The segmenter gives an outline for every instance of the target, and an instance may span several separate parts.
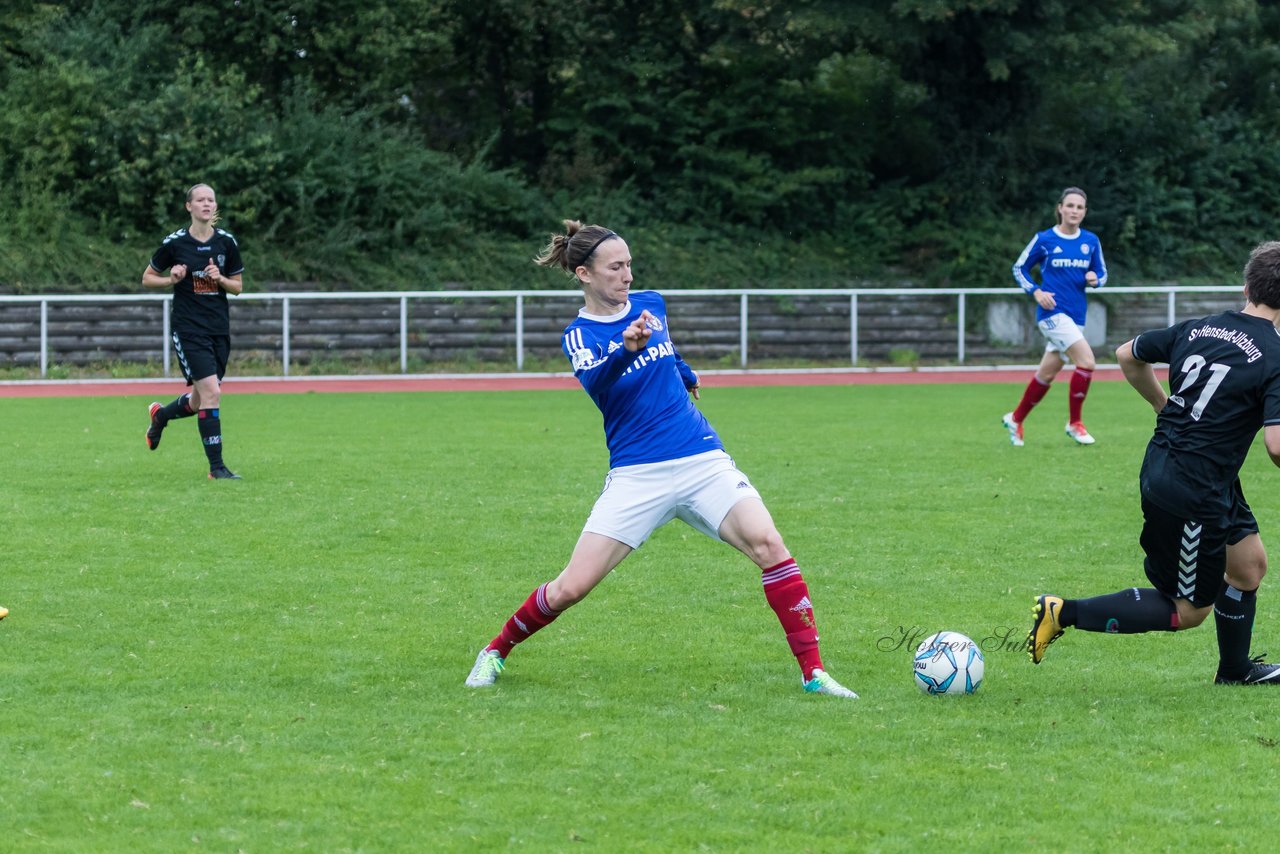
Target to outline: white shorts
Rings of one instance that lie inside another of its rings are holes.
[[[1058,352],[1065,357],[1068,349],[1077,342],[1084,339],[1084,333],[1070,317],[1064,313],[1056,313],[1038,322],[1037,325],[1047,341],[1045,352]]]
[[[760,498],[759,494],[725,451],[715,450],[666,462],[616,467],[608,472],[602,490],[584,526],[583,531],[610,537],[635,549],[640,547],[656,529],[677,517],[713,539],[720,540],[718,529],[733,507],[744,498]]]

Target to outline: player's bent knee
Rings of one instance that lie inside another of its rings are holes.
[[[1202,624],[1207,617],[1212,611],[1212,606],[1196,607],[1186,600],[1179,599],[1175,602],[1178,614],[1178,625],[1175,631],[1183,631],[1195,628]]]
[[[592,588],[584,585],[577,585],[559,579],[548,584],[545,595],[548,607],[556,611],[562,611],[576,604],[586,597]]]
[[[756,564],[762,568],[768,568],[788,559],[790,555],[779,532],[775,529],[747,542],[747,553]]]
[[[1237,589],[1244,591],[1256,590],[1260,585],[1267,572],[1267,564],[1265,558],[1257,561],[1249,561],[1237,566],[1229,566],[1225,576],[1227,582]]]
[[[1179,620],[1179,624],[1175,630],[1178,631],[1183,631],[1195,628],[1202,624],[1212,609],[1198,609],[1194,612],[1184,617],[1180,615]]]

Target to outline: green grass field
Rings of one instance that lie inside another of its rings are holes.
[[[154,454],[142,444],[147,398],[0,399],[0,602],[13,611],[0,628],[0,850],[65,852],[625,850],[804,851],[1269,849],[1266,815],[1280,757],[1276,691],[1211,686],[1217,656],[1212,621],[1184,635],[1106,636],[1069,632],[1036,668],[1021,650],[1033,594],[1091,595],[1142,584],[1136,473],[1154,417],[1124,383],[1096,383],[1085,416],[1098,445],[1078,448],[1063,435],[1065,383],[1027,421],[1028,447],[1012,450],[998,421],[1021,391],[1015,384],[706,390],[701,405],[766,500],[805,573],[815,602],[828,670],[863,696],[856,702],[808,696],[750,562],[677,522],[661,530],[582,603],[513,654],[496,688],[474,692],[461,684],[478,650],[532,589],[561,570],[608,465],[597,413],[581,392],[230,396],[222,402],[227,460],[245,481],[208,483],[193,420],[173,424]],[[912,685],[909,638],[945,628],[967,633],[986,647],[987,681],[975,697],[927,698]],[[1256,450],[1243,477],[1266,539],[1280,521],[1280,477]],[[1280,654],[1280,610],[1263,586],[1254,649]]]

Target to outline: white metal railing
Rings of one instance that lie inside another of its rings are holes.
[[[281,354],[284,376],[290,374],[290,306],[293,301],[330,300],[399,300],[399,352],[401,373],[408,373],[408,305],[410,300],[514,299],[517,370],[524,370],[525,304],[526,299],[580,297],[580,290],[480,290],[476,291],[318,292],[285,292],[247,293],[232,297],[233,301],[280,301],[282,326]],[[970,296],[1019,296],[1022,292],[1012,287],[994,288],[855,288],[799,289],[777,288],[745,289],[663,289],[663,295],[739,297],[739,349],[742,368],[748,364],[749,297],[789,296],[848,296],[850,303],[850,362],[856,365],[859,355],[859,296],[953,296],[957,298],[956,331],[958,363],[965,363],[966,299]],[[76,295],[0,295],[0,304],[38,303],[40,308],[40,376],[47,376],[49,354],[48,339],[48,307],[54,304],[121,302],[126,303],[162,302],[163,338],[160,343],[164,374],[170,374],[170,294],[128,294],[120,295],[80,294]],[[1187,286],[1170,285],[1143,287],[1107,287],[1100,293],[1167,294],[1167,324],[1175,323],[1177,294],[1193,293],[1241,293],[1240,285],[1215,285]]]

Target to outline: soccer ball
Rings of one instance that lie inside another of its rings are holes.
[[[977,691],[983,680],[985,668],[985,659],[978,645],[965,635],[950,631],[942,631],[928,637],[917,648],[914,655],[914,681],[921,691],[930,694],[971,694]]]

